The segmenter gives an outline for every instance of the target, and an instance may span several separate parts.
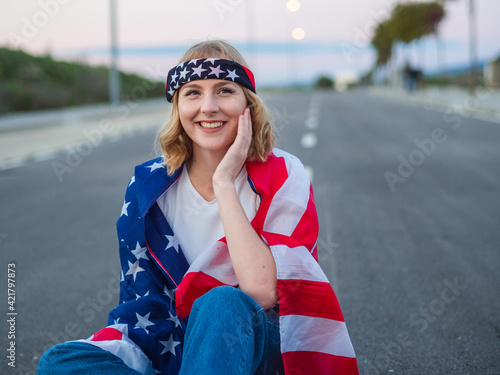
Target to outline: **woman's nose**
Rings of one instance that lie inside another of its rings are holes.
[[[204,98],[201,108],[201,112],[206,113],[213,113],[218,111],[219,110],[216,99],[211,95],[206,95]]]

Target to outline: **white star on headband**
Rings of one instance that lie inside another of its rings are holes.
[[[172,68],[169,72],[169,78],[166,85],[166,96],[168,101],[172,103],[176,90],[186,83],[199,79],[208,79],[212,78],[219,79],[223,79],[237,83],[255,92],[255,84],[253,80],[253,74],[246,68],[240,64],[234,61],[217,58],[202,58],[186,61]]]
[[[200,64],[200,66],[193,68],[193,72],[192,76],[197,75],[201,78],[201,73],[207,70],[208,69],[203,69],[202,64]]]
[[[178,76],[176,71],[171,77],[172,78],[171,83],[175,82],[176,81]]]
[[[180,79],[186,78],[185,77],[188,72],[189,72],[186,66],[180,73]]]
[[[224,73],[220,68],[220,66],[218,66],[214,68],[212,67],[210,67],[211,71],[209,74],[209,75],[213,74],[217,76],[218,79],[220,74],[220,73]]]
[[[227,75],[226,78],[231,78],[232,81],[236,80],[235,79],[235,78],[239,78],[239,77],[236,73],[236,69],[235,69],[232,71],[228,69],[227,71]]]

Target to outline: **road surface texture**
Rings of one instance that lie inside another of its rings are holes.
[[[313,183],[320,222],[320,261],[338,296],[358,359],[361,374],[500,374],[500,130],[500,124],[472,118],[465,112],[431,110],[395,102],[359,91],[345,93],[313,92],[270,95],[267,100],[278,120],[281,147],[298,156],[306,166]],[[146,130],[94,147],[81,147],[75,153],[0,171],[0,265],[3,269],[1,291],[7,302],[7,271],[9,263],[15,263],[16,297],[15,344],[17,369],[10,368],[5,353],[9,350],[8,321],[0,325],[4,354],[0,360],[1,374],[33,374],[42,351],[59,342],[87,337],[106,325],[108,313],[118,301],[119,265],[115,223],[120,214],[125,189],[136,165],[153,157],[154,130]]]

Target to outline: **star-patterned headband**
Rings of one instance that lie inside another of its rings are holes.
[[[169,71],[166,83],[166,95],[167,101],[172,102],[175,91],[183,85],[188,82],[201,79],[222,79],[232,81],[238,83],[256,93],[253,73],[247,68],[234,61],[216,58],[202,58],[186,61],[173,68]]]

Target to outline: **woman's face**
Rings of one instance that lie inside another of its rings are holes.
[[[178,95],[178,107],[181,124],[193,143],[193,152],[204,150],[215,152],[226,152],[236,137],[239,117],[247,106],[247,101],[241,86],[231,81],[215,79],[202,79],[186,83],[180,89]]]

